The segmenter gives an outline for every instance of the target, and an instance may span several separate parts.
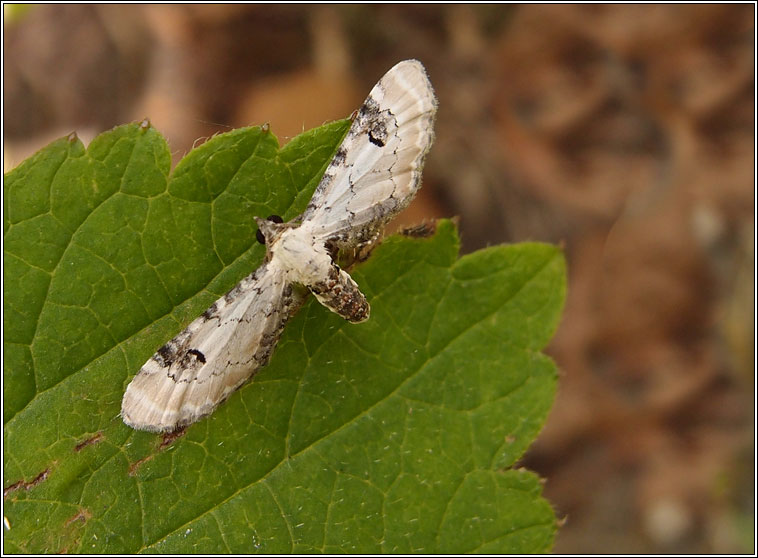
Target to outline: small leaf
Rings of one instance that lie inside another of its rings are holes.
[[[54,142],[5,176],[4,408],[6,549],[24,553],[78,552],[97,553],[157,552],[186,553],[368,552],[373,553],[545,552],[551,548],[557,522],[534,473],[511,469],[542,427],[555,394],[556,366],[540,352],[555,330],[565,295],[565,265],[559,249],[539,243],[492,247],[458,259],[458,238],[453,222],[441,220],[431,238],[389,237],[352,274],[371,303],[371,319],[360,325],[349,324],[311,300],[287,326],[270,363],[210,417],[177,434],[163,436],[131,430],[118,417],[124,388],[150,355],[261,262],[265,249],[256,243],[253,216],[281,215],[289,220],[303,211],[325,167],[350,124],[346,119],[300,135],[280,150],[275,136],[256,127],[221,134],[188,154],[170,175],[170,154],[163,138],[151,126],[126,125],[101,135],[86,149],[75,137]]]

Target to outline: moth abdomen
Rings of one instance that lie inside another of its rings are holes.
[[[369,319],[370,305],[354,280],[344,271],[335,265],[332,265],[327,280],[317,282],[308,287],[321,304],[352,323],[359,323]]]

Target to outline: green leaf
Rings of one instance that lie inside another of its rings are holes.
[[[424,238],[397,236],[386,239],[352,274],[371,302],[371,319],[360,325],[349,324],[311,299],[286,328],[270,364],[207,419],[194,424],[178,437],[133,431],[119,420],[120,403],[126,385],[152,353],[261,262],[265,250],[255,242],[254,215],[280,214],[287,220],[302,212],[349,123],[343,120],[300,135],[280,150],[275,136],[255,127],[219,135],[187,155],[170,175],[170,154],[164,139],[147,123],[121,126],[96,138],[86,150],[74,135],[51,144],[5,176],[4,406],[6,551],[29,553],[76,552],[101,553],[151,552],[184,553],[368,552],[372,553],[545,552],[551,548],[557,522],[534,473],[511,468],[537,435],[553,402],[556,366],[540,352],[556,329],[565,293],[564,259],[558,248],[540,243],[493,247],[458,259],[458,236],[453,222],[440,220],[433,235]]]

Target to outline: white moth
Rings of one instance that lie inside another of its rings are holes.
[[[267,362],[287,320],[299,309],[309,291],[325,306],[351,322],[360,323],[369,317],[369,304],[350,275],[338,267],[331,256],[374,242],[385,223],[409,204],[419,187],[423,162],[432,142],[437,100],[421,62],[408,60],[397,64],[380,79],[354,117],[351,126],[302,215],[287,223],[255,218],[268,251],[264,263],[160,349],[144,365],[127,388],[123,398],[121,415],[125,423],[133,428],[167,433],[192,423],[208,415]]]

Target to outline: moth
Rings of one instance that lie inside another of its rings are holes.
[[[142,367],[124,392],[121,413],[124,423],[136,429],[167,433],[186,426],[212,413],[218,405],[253,376],[268,361],[284,327],[311,292],[322,305],[354,324],[369,319],[370,305],[354,280],[335,261],[335,256],[373,243],[389,220],[408,205],[419,188],[424,160],[433,142],[437,100],[424,68],[417,60],[404,60],[393,67],[378,81],[354,117],[350,128],[327,168],[303,214],[286,223],[274,217],[263,219],[255,216],[259,240],[266,244],[266,258],[260,267],[244,279],[160,349]]]

